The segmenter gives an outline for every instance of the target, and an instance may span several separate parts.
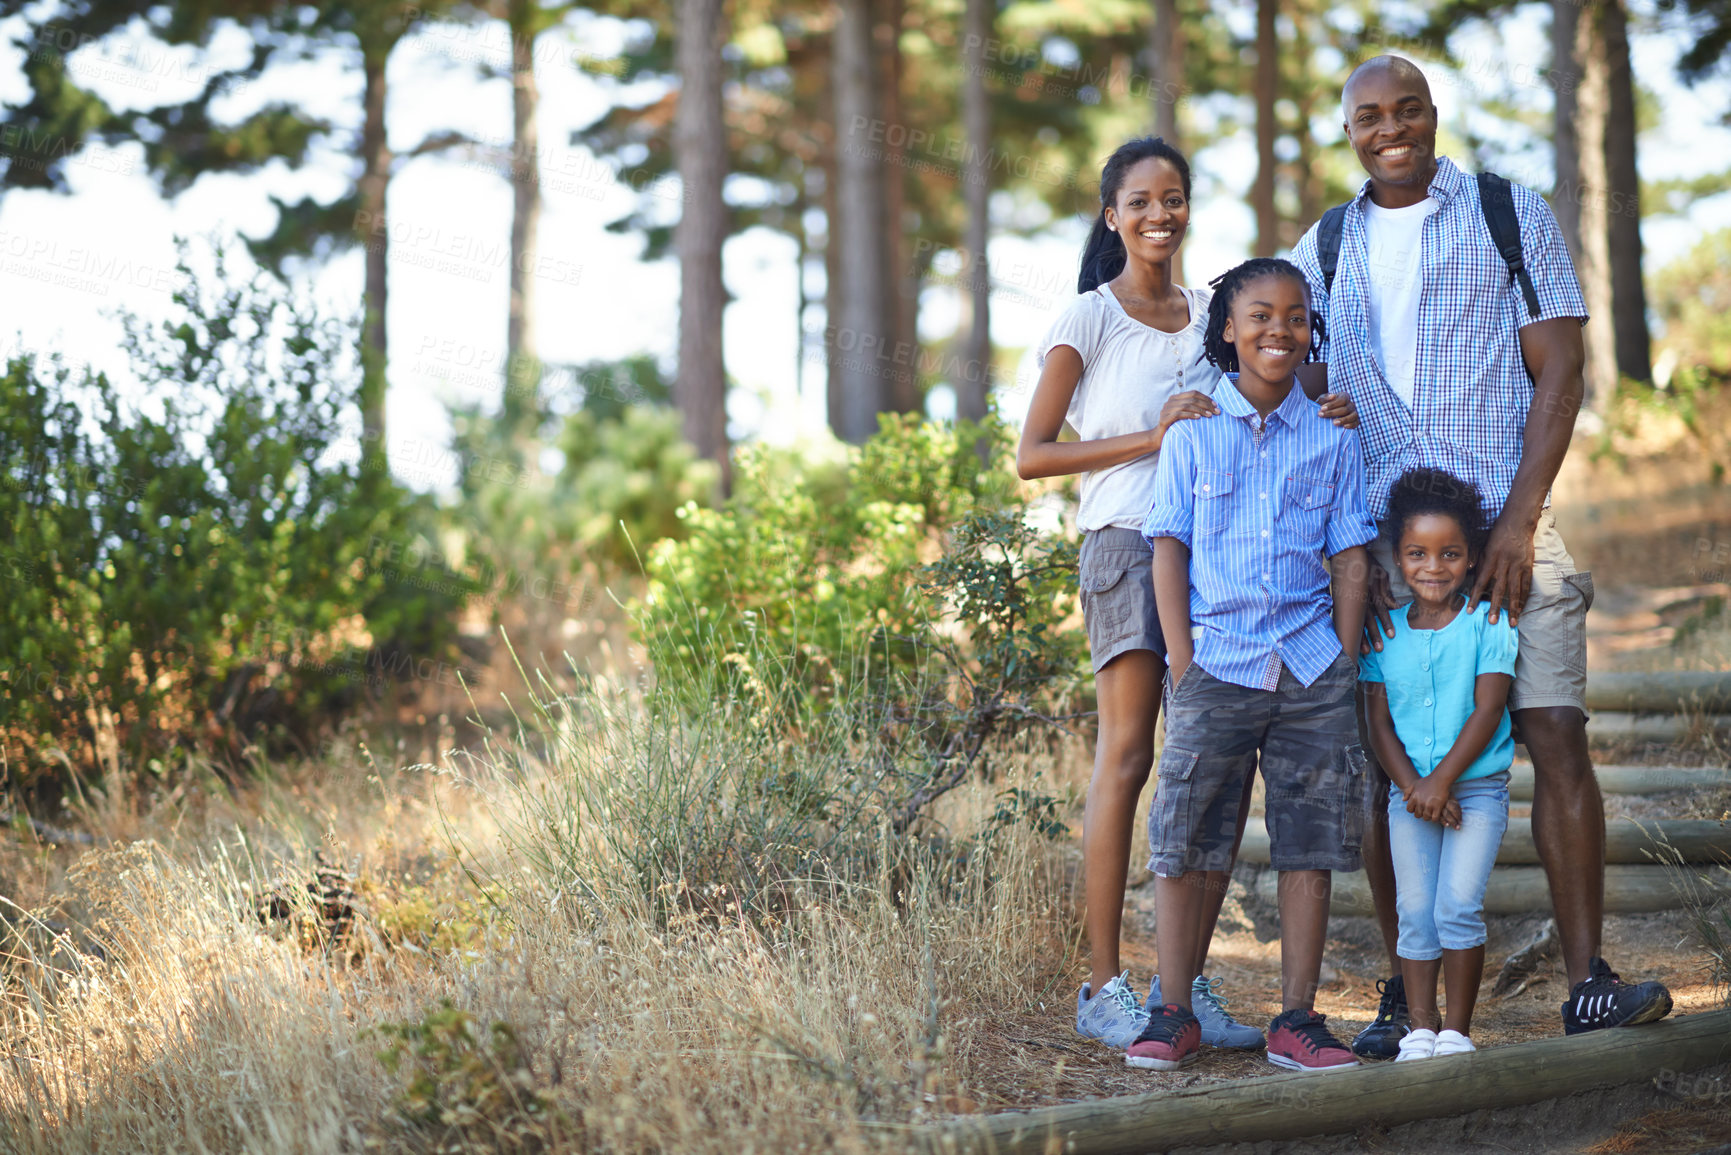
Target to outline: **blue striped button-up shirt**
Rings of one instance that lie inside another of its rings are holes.
[[[1194,658],[1212,676],[1243,686],[1264,689],[1283,663],[1305,686],[1312,683],[1342,651],[1333,625],[1327,556],[1371,541],[1378,533],[1366,506],[1363,462],[1357,434],[1329,423],[1296,385],[1259,432],[1256,410],[1235,387],[1221,387],[1213,394],[1222,415],[1174,423],[1163,441],[1153,502],[1143,528],[1145,538],[1173,537],[1190,548],[1190,609],[1192,625],[1200,631]]]
[[[1385,516],[1389,489],[1402,473],[1414,467],[1442,468],[1478,485],[1494,517],[1507,499],[1521,457],[1526,419],[1535,392],[1518,344],[1520,327],[1533,323],[1522,292],[1494,244],[1482,214],[1476,180],[1442,157],[1428,192],[1441,206],[1421,226],[1421,285],[1412,408],[1393,391],[1375,358],[1375,340],[1369,329],[1369,265],[1364,204],[1371,184],[1368,180],[1346,211],[1332,296],[1323,289],[1317,257],[1317,226],[1300,239],[1291,257],[1310,282],[1314,308],[1327,319],[1330,388],[1349,392],[1359,412],[1371,503],[1378,516]],[[1515,183],[1512,192],[1525,263],[1541,305],[1541,319],[1587,316],[1579,284],[1557,221],[1541,196]]]

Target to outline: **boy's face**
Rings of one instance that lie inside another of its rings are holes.
[[[1251,281],[1238,290],[1222,335],[1236,347],[1241,374],[1248,373],[1266,382],[1277,383],[1288,380],[1310,350],[1312,338],[1310,313],[1306,289],[1290,276],[1269,275]]]
[[[1434,606],[1446,606],[1465,583],[1472,561],[1465,533],[1455,518],[1440,514],[1421,514],[1410,518],[1401,534],[1396,557],[1403,577],[1419,602]]]

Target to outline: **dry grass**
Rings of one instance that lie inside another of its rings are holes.
[[[607,828],[608,782],[633,782],[604,761],[607,743],[552,744],[535,756],[523,743],[453,765],[383,770],[358,753],[226,799],[216,793],[107,815],[118,840],[80,854],[64,874],[37,861],[35,877],[55,893],[31,915],[14,914],[0,1008],[0,1150],[11,1152],[318,1152],[370,1150],[849,1151],[901,1145],[905,1127],[978,1100],[988,1025],[1023,1009],[1064,965],[1073,921],[1059,847],[1016,825],[979,839],[1002,786],[1030,783],[1026,756],[1002,783],[972,785],[944,801],[942,839],[882,849],[871,870],[776,878],[773,904],[740,891],[648,893],[619,854],[631,845]],[[554,1108],[544,1127],[524,1129],[446,1101],[444,1124],[405,1119],[406,1078],[381,1064],[382,1024],[426,1022],[444,998],[472,1018],[477,1038],[501,1022],[521,1041],[528,1072],[497,1071],[506,1099],[535,1096]],[[257,917],[261,895],[299,893],[317,851],[349,868],[358,916],[340,943],[324,941],[305,901],[290,926]],[[708,805],[732,813],[741,799],[724,794]]]

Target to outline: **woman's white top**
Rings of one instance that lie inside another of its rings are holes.
[[[1171,334],[1132,318],[1106,284],[1078,296],[1053,323],[1035,357],[1042,371],[1051,348],[1067,344],[1079,353],[1084,367],[1065,418],[1082,440],[1088,441],[1156,429],[1163,406],[1174,393],[1192,389],[1212,395],[1221,378],[1218,370],[1204,359],[1202,348],[1212,290],[1180,288],[1189,307],[1189,324]],[[1111,526],[1140,530],[1152,497],[1158,454],[1153,452],[1138,459],[1082,474],[1078,528],[1085,533]]]

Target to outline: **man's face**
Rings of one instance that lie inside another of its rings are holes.
[[[1434,169],[1437,114],[1421,76],[1401,70],[1377,68],[1354,77],[1343,95],[1346,134],[1363,168],[1376,182],[1400,186],[1429,182]]]

